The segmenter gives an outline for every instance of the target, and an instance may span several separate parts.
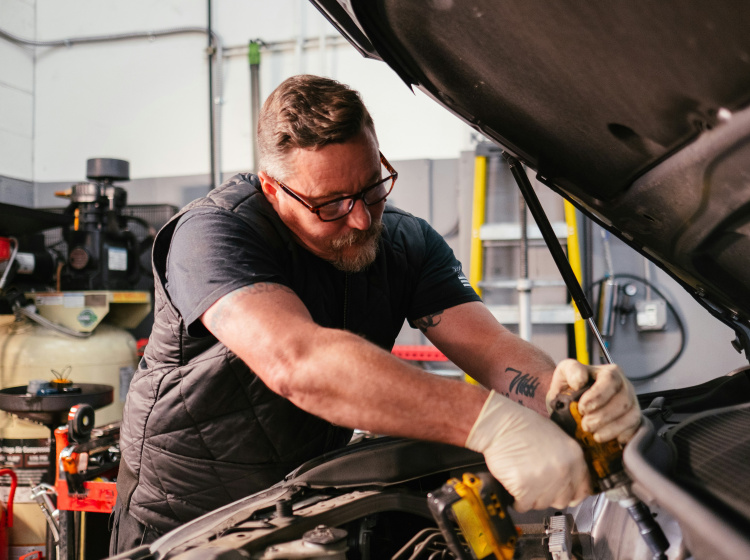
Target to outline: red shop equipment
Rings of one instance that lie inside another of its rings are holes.
[[[17,478],[15,472],[9,468],[0,469],[0,476],[10,476],[11,482],[8,500],[7,508],[0,503],[0,560],[7,560],[9,553],[9,546],[8,529],[13,526],[13,504],[15,492],[17,485]]]
[[[9,238],[5,237],[0,237],[0,262],[6,261],[10,259],[11,251],[11,242]]]
[[[57,506],[60,511],[71,511],[101,513],[111,513],[117,496],[116,483],[102,481],[101,476],[112,478],[116,475],[119,465],[119,452],[114,458],[109,450],[119,441],[119,423],[109,425],[97,429],[97,437],[91,437],[94,420],[93,408],[88,405],[76,405],[70,409],[68,425],[55,429],[56,446],[59,451],[57,463],[59,467],[56,474]],[[97,456],[96,466],[88,462]]]
[[[402,359],[412,361],[420,361],[441,362],[448,361],[447,357],[435,347],[427,345],[395,345],[392,350],[392,354]]]

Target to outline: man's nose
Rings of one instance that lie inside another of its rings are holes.
[[[354,206],[347,216],[347,225],[353,229],[365,231],[369,228],[372,222],[372,218],[368,208],[362,199],[360,199],[355,201]]]

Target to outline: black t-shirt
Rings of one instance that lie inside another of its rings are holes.
[[[249,219],[217,207],[199,208],[190,211],[180,218],[173,235],[167,261],[167,291],[175,307],[184,319],[190,336],[204,336],[208,334],[200,319],[201,315],[221,297],[241,287],[260,282],[275,282],[291,288],[305,304],[316,322],[325,327],[346,328],[389,350],[392,346],[405,318],[411,322],[427,315],[467,302],[480,300],[462,273],[460,264],[443,238],[424,221],[398,209],[387,206],[383,216],[384,230],[376,260],[366,271],[346,274],[309,252],[292,240],[286,228],[260,194],[252,198],[252,205],[258,208]]]

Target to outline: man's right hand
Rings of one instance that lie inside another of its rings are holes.
[[[579,444],[548,419],[492,391],[486,401],[466,441],[466,448],[483,453],[490,472],[515,498],[514,508],[521,513],[531,509],[562,508],[576,505],[592,492],[590,476]]]

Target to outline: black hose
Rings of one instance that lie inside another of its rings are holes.
[[[665,552],[669,549],[669,543],[661,527],[654,519],[648,507],[643,502],[639,501],[626,509],[636,524],[642,537],[652,553],[652,560],[666,560]]]
[[[606,281],[611,279],[624,278],[639,282],[653,290],[658,296],[664,300],[668,309],[674,317],[681,335],[680,346],[678,350],[674,355],[664,366],[649,374],[635,377],[631,376],[627,376],[630,381],[643,381],[652,379],[664,373],[676,363],[682,355],[685,349],[686,343],[686,329],[680,317],[675,308],[666,296],[655,286],[650,282],[643,278],[627,273],[617,273],[612,276],[598,279],[591,284],[588,291],[590,292],[593,287],[601,284]]]

